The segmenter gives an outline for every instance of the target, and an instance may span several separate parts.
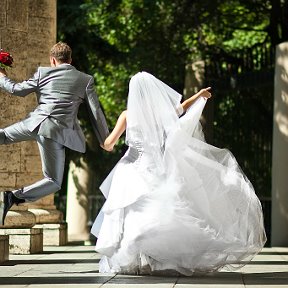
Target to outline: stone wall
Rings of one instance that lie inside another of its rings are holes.
[[[56,40],[56,0],[1,0],[0,23],[0,46],[3,50],[7,50],[13,55],[14,61],[14,67],[8,71],[9,77],[17,81],[22,81],[32,76],[36,71],[38,66],[49,66],[49,50]],[[11,145],[0,146],[0,191],[8,189],[18,188],[32,183],[42,178],[41,165],[37,144],[30,141]],[[0,90],[0,127],[3,128],[21,120],[31,111],[36,107],[36,99],[35,95],[29,95],[25,98],[12,96]]]

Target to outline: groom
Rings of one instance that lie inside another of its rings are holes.
[[[65,157],[65,147],[81,152],[85,152],[85,140],[84,135],[78,123],[77,116],[79,106],[82,102],[86,102],[88,110],[94,131],[101,145],[109,133],[106,121],[102,111],[96,94],[94,90],[94,80],[92,76],[83,73],[79,71],[71,65],[71,48],[65,43],[59,42],[52,47],[50,54],[50,61],[51,67],[39,67],[33,77],[20,83],[16,83],[8,78],[5,71],[0,68],[0,88],[14,95],[23,97],[33,92],[37,94],[38,105],[35,110],[28,115],[26,119],[0,130],[0,144],[9,144],[24,141],[37,141],[40,153],[42,163],[43,179],[29,186],[12,191],[0,192],[0,220],[3,225],[7,213],[13,204],[18,204],[26,202],[35,201],[51,193],[58,191],[61,187],[63,176]]]

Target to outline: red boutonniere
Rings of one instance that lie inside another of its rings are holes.
[[[0,67],[4,69],[8,67],[12,67],[13,62],[13,58],[9,52],[6,52],[1,49],[0,50]]]

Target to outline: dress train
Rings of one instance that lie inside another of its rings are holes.
[[[215,147],[206,143],[203,136],[199,122],[201,114],[206,102],[205,98],[199,98],[179,121],[179,126],[167,135],[163,156],[164,158],[165,173],[153,173],[154,160],[150,151],[144,151],[141,143],[137,143],[128,149],[126,153],[104,181],[100,188],[107,199],[93,226],[91,231],[97,238],[96,250],[103,255],[100,264],[100,272],[110,272],[135,273],[144,269],[149,272],[158,271],[176,271],[185,275],[191,275],[195,272],[209,272],[219,270],[223,268],[234,269],[241,267],[263,248],[266,239],[263,222],[263,217],[261,205],[250,182],[243,173],[234,157],[228,150]]]

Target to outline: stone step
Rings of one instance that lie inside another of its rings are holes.
[[[61,223],[36,224],[33,228],[39,228],[43,229],[43,245],[46,246],[61,246],[66,245],[68,241],[67,238],[67,224],[68,223],[65,222]]]
[[[12,254],[29,254],[42,253],[43,251],[43,230],[38,228],[16,228],[12,229],[7,228],[3,228],[1,229],[0,230],[0,235],[4,236],[9,235],[9,253]]]

